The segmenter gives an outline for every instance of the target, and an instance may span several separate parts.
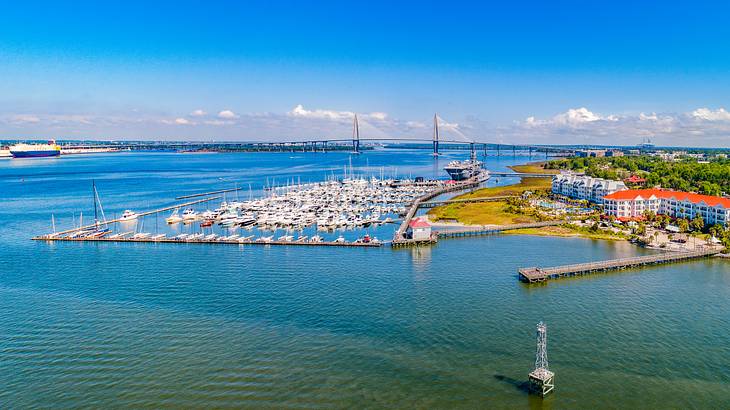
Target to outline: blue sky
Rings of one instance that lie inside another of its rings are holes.
[[[352,113],[362,114],[366,136],[430,135],[430,118],[438,111],[445,132],[485,141],[543,142],[636,143],[647,137],[664,144],[726,146],[730,132],[730,29],[730,5],[722,3],[622,2],[508,2],[476,4],[469,2],[232,2],[76,2],[69,4],[30,1],[4,5],[0,18],[0,138],[46,137],[212,139],[301,139],[316,136],[348,136]]]

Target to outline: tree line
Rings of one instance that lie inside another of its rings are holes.
[[[709,162],[698,162],[694,157],[671,162],[657,157],[643,156],[605,157],[580,157],[547,161],[544,167],[548,169],[555,169],[581,171],[590,176],[616,180],[627,178],[632,175],[636,175],[646,179],[645,186],[650,187],[659,186],[663,188],[683,191],[696,192],[708,195],[720,196],[730,192],[730,159],[724,158],[716,158]]]

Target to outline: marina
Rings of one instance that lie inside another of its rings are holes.
[[[442,181],[417,182],[406,180],[385,180],[347,177],[341,180],[330,179],[324,182],[304,184],[297,183],[269,189],[264,197],[243,201],[235,200],[222,202],[218,208],[204,211],[196,210],[194,206],[222,198],[215,196],[139,213],[126,209],[120,218],[106,220],[98,193],[94,184],[94,223],[60,231],[55,231],[55,218],[53,224],[54,232],[32,238],[36,240],[189,243],[263,244],[274,245],[354,246],[375,247],[384,244],[376,237],[370,237],[367,229],[396,222],[410,204],[423,197],[431,197],[454,187],[445,187]],[[157,219],[160,213],[172,210],[172,214],[165,219],[166,224],[172,226],[180,224],[195,227],[188,233],[168,236],[168,232],[160,233]],[[364,235],[353,240],[340,235],[335,238],[323,238],[329,233],[354,229],[365,230]],[[149,215],[155,216],[155,232],[143,232],[141,219]],[[183,196],[178,198],[192,198],[230,192],[238,192],[238,188],[231,190],[219,190]],[[114,232],[117,223],[136,223],[132,232]],[[303,230],[313,228],[322,234],[305,235]],[[262,234],[258,236],[242,234],[255,228]],[[267,235],[263,232],[276,232],[283,230],[283,235]],[[212,232],[214,226],[219,228],[221,233]],[[101,219],[97,210],[101,208]]]

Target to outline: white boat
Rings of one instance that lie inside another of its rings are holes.
[[[323,238],[322,237],[318,235],[313,235],[309,240],[309,242],[314,243],[319,243],[323,242]]]
[[[346,242],[345,238],[341,235],[336,239],[335,238],[334,243],[346,243]]]
[[[283,235],[278,238],[278,241],[289,242],[290,242],[293,240],[293,236],[291,235]]]
[[[183,221],[183,218],[179,216],[177,207],[167,219],[166,217],[166,223],[171,224],[179,223]]]
[[[256,242],[262,242],[267,243],[265,242],[270,242],[273,240],[273,236],[263,236],[257,239],[256,238]]]
[[[202,239],[206,241],[211,241],[215,239],[218,236],[215,234],[209,234]]]
[[[165,238],[166,234],[158,234],[151,237],[152,240],[159,240]]]
[[[238,242],[241,243],[251,242],[251,240],[255,237],[252,235],[248,236],[245,236],[238,239]]]
[[[125,210],[121,216],[120,219],[122,221],[134,220],[138,218],[138,214],[130,210]]]
[[[152,235],[149,233],[139,233],[132,236],[132,239],[144,239]]]
[[[189,208],[184,211],[182,217],[183,221],[193,221],[197,219],[198,215],[194,210]]]

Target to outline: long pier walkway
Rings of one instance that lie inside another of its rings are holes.
[[[480,236],[496,234],[505,231],[532,228],[538,228],[550,226],[557,226],[566,223],[566,220],[553,220],[549,221],[535,222],[529,223],[511,224],[494,226],[472,227],[468,227],[444,230],[439,230],[436,233],[439,238],[449,238],[473,236]]]
[[[632,268],[650,265],[665,264],[685,261],[712,256],[721,252],[717,249],[707,249],[687,252],[668,252],[652,255],[583,263],[544,268],[534,267],[522,268],[518,270],[520,280],[529,283],[533,283],[544,282],[551,279],[556,279],[571,276],[591,274],[591,273]]]
[[[272,240],[268,241],[237,239],[238,240],[212,239],[214,240],[196,239],[192,240],[168,238],[104,238],[91,238],[87,237],[77,238],[64,237],[42,236],[32,238],[33,240],[46,241],[92,242],[107,242],[142,243],[188,244],[252,245],[268,245],[307,246],[327,246],[350,247],[378,247],[383,246],[381,242],[374,243],[372,242],[338,242],[334,241],[312,242],[282,241]]]
[[[478,178],[474,178],[464,182],[445,186],[428,193],[416,199],[411,205],[401,224],[395,233],[391,244],[393,247],[414,245],[418,242],[405,237],[405,234],[410,222],[414,217],[417,211],[423,203],[443,194],[450,192],[463,190],[467,188],[477,187],[483,180]],[[436,237],[432,235],[431,239],[424,242],[435,242]]]

